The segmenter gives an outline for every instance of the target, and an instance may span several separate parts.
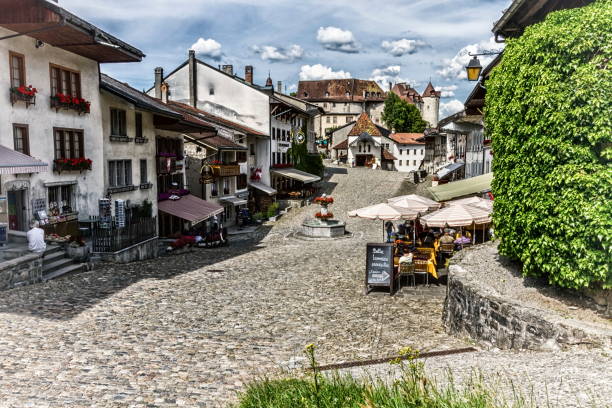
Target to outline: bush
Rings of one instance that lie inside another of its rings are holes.
[[[269,206],[267,210],[267,214],[268,218],[276,216],[278,213],[279,208],[279,204],[275,202]]]
[[[595,1],[585,7],[549,13],[545,21],[527,28],[520,38],[508,39],[501,63],[494,69],[488,82],[485,115],[486,127],[493,140],[493,181],[495,234],[501,238],[500,253],[522,261],[524,275],[547,276],[551,284],[572,288],[600,285],[606,288],[612,287],[610,264],[612,257],[612,170],[610,166],[612,125],[612,72],[610,68],[612,36],[612,1]]]

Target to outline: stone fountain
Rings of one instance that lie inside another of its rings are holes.
[[[330,238],[341,237],[345,235],[345,223],[339,220],[333,219],[333,214],[328,209],[329,205],[333,204],[333,198],[323,194],[323,195],[314,199],[313,201],[321,206],[320,210],[315,214],[315,218],[305,220],[302,224],[302,234],[305,236],[315,238]]]

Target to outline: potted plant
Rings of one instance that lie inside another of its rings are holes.
[[[279,203],[273,203],[268,207],[267,212],[268,220],[271,221],[276,221],[278,216]]]
[[[66,248],[66,252],[69,258],[70,258],[77,262],[87,262],[89,258],[89,249],[82,238],[79,237],[74,239]]]
[[[13,104],[18,101],[24,101],[28,107],[31,104],[35,104],[35,100],[37,89],[30,85],[26,86],[22,85],[18,87],[13,87],[10,89],[11,95],[11,103]]]

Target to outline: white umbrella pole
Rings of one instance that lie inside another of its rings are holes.
[[[476,223],[474,221],[473,234],[473,244],[476,244],[476,235],[475,231],[476,227]]]

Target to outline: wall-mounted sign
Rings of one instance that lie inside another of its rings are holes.
[[[293,134],[294,134],[293,138],[294,142],[301,144],[305,141],[306,138],[304,133],[301,129],[296,135],[294,131]]]
[[[212,168],[208,165],[207,164],[203,166],[202,167],[200,172],[201,176],[199,180],[200,184],[210,184],[214,182],[215,181]]]
[[[368,294],[372,287],[388,287],[390,295],[394,293],[396,286],[395,286],[397,277],[394,272],[393,251],[393,244],[387,243],[368,243],[366,249],[366,265],[365,288],[365,293]]]
[[[284,142],[279,142],[277,143],[279,147],[284,147],[288,148],[292,145],[290,143]]]

